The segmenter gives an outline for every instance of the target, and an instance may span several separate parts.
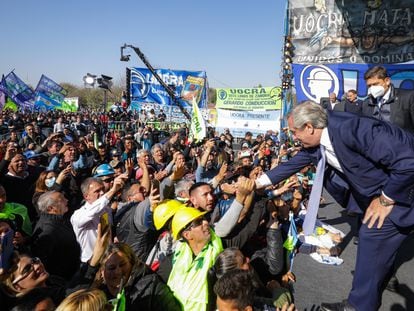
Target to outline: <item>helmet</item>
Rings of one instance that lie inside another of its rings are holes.
[[[100,164],[96,169],[94,173],[94,177],[100,177],[114,174],[115,173],[113,168],[108,164]]]
[[[153,215],[154,224],[156,229],[159,230],[163,227],[170,218],[172,218],[177,211],[182,208],[186,206],[180,202],[176,200],[163,200],[156,206],[154,210]]]
[[[177,211],[174,216],[172,220],[172,236],[176,241],[179,237],[180,232],[189,224],[194,220],[207,213],[208,212],[200,212],[198,209],[190,207],[186,207]]]

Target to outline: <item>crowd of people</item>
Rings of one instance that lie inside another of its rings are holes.
[[[280,132],[270,130],[254,138],[250,131],[237,143],[227,128],[222,134],[211,130],[203,141],[193,141],[186,126],[162,133],[145,120],[127,112],[112,112],[108,114],[51,112],[30,114],[3,112],[0,121],[0,134],[3,138],[0,144],[0,280],[0,303],[3,309],[18,310],[139,310],[295,310],[291,285],[297,278],[290,270],[292,254],[296,251],[335,257],[341,252],[337,245],[343,236],[316,224],[313,236],[324,235],[333,241],[332,246],[306,247],[306,240],[300,240],[296,248],[288,246],[293,224],[300,233],[310,204],[316,166],[322,157],[327,158],[326,187],[343,206],[357,205],[361,217],[359,250],[353,288],[348,301],[338,304],[325,304],[322,310],[376,310],[379,306],[381,289],[391,269],[396,250],[413,225],[411,189],[405,186],[414,182],[411,171],[414,141],[411,135],[390,124],[389,113],[384,112],[384,122],[354,114],[331,113],[318,104],[306,102],[295,108],[288,118],[289,127]],[[374,257],[380,259],[374,264],[368,261]],[[378,77],[386,84],[388,77]]]
[[[126,309],[163,310],[216,310],[216,296],[231,303],[234,299],[214,284],[235,270],[245,271],[253,283],[254,298],[251,303],[262,308],[293,310],[290,282],[296,281],[290,270],[283,245],[289,225],[289,209],[299,215],[301,201],[306,200],[310,190],[311,167],[292,177],[289,182],[255,191],[255,179],[265,171],[283,162],[300,149],[285,133],[281,142],[278,134],[269,130],[267,134],[254,137],[249,131],[239,145],[241,150],[233,148],[236,143],[229,130],[219,134],[210,129],[203,141],[190,141],[188,127],[163,132],[128,112],[95,113],[67,113],[54,111],[45,113],[3,112],[1,116],[0,175],[1,281],[0,304],[11,310],[34,310],[36,305],[47,304],[46,310],[65,310],[75,296],[80,302],[93,296],[95,302],[104,300],[104,305],[118,306],[123,303]]]

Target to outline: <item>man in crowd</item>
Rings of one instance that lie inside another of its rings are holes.
[[[49,273],[60,276],[69,281],[79,268],[80,262],[80,247],[77,241],[71,224],[68,219],[64,216],[68,210],[67,200],[62,193],[55,191],[50,191],[41,195],[37,203],[40,213],[40,218],[35,227],[32,238],[33,242],[32,247],[34,255],[40,258]]]
[[[168,280],[168,285],[174,293],[174,296],[179,300],[183,307],[183,310],[209,310],[209,306],[213,303],[211,295],[208,292],[208,274],[209,270],[214,264],[216,257],[223,249],[221,240],[210,227],[208,221],[203,217],[206,212],[201,212],[195,208],[187,207],[176,212],[172,220],[172,234],[175,240],[180,240],[176,247],[172,260],[173,264]]]
[[[385,68],[381,66],[376,66],[369,69],[364,76],[368,90],[369,97],[364,102],[362,108],[362,114],[366,116],[371,116],[380,120],[386,121],[396,125],[410,132],[414,132],[414,91],[401,89],[396,88],[391,82],[391,80]]]
[[[32,150],[38,152],[42,150],[42,143],[43,141],[40,135],[35,133],[35,129],[33,125],[29,123],[25,126],[26,136],[25,136],[21,138],[19,143],[23,150]]]
[[[357,95],[357,91],[353,89],[351,89],[346,92],[345,107],[345,111],[347,112],[354,113],[359,115],[361,114],[362,106],[362,100],[358,99]]]
[[[92,255],[94,245],[96,241],[97,235],[96,231],[101,217],[104,213],[108,213],[109,218],[111,218],[112,212],[110,205],[111,200],[123,187],[127,178],[126,174],[123,174],[115,178],[112,188],[108,192],[104,193],[104,186],[103,182],[96,178],[88,178],[82,183],[81,188],[86,203],[72,214],[71,221],[76,237],[81,247],[81,262],[87,262]]]

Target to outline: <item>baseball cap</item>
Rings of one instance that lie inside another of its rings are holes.
[[[243,143],[241,147],[244,148],[249,148],[249,145],[247,143]]]
[[[111,151],[111,155],[112,157],[115,156],[119,156],[122,154],[116,149],[112,149]]]
[[[41,155],[36,153],[35,151],[29,150],[23,153],[23,154],[26,158],[27,159],[31,159],[40,157]]]

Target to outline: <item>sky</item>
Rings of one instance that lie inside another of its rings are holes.
[[[219,0],[198,1],[182,0],[168,1],[154,0],[150,1],[130,0],[113,1],[105,0],[73,0],[65,1],[49,0],[29,1],[15,0],[2,2],[0,64],[0,74],[8,74],[12,69],[25,82],[35,87],[43,73],[58,83],[66,82],[79,86],[83,85],[82,77],[87,73],[111,75],[118,84],[125,80],[125,67],[146,67],[132,50],[125,51],[132,56],[129,62],[120,62],[120,47],[125,43],[139,47],[154,68],[197,71],[202,70],[206,71],[210,87],[217,88],[232,88],[280,85],[279,73],[281,69],[285,10],[286,0],[265,0],[253,1]]]

